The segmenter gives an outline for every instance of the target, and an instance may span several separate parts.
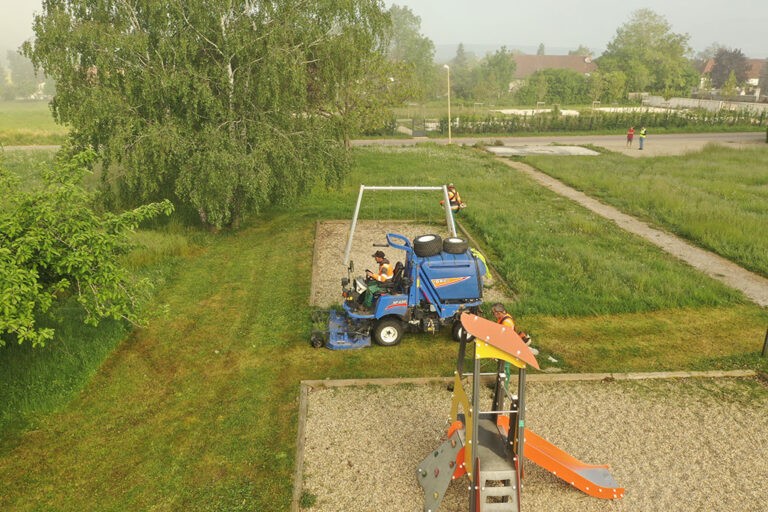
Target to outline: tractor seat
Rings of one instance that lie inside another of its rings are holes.
[[[395,265],[393,272],[393,277],[389,280],[380,284],[381,289],[387,293],[397,292],[402,289],[404,267],[402,263],[398,261]]]

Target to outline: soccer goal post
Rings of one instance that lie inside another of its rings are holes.
[[[448,193],[447,185],[437,186],[368,186],[361,184],[347,242],[344,258],[344,265],[349,266],[350,256],[354,235],[363,198],[366,191],[438,191],[442,192],[446,223],[450,232],[451,236],[456,237],[456,230]]]

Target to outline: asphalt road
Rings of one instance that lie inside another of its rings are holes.
[[[517,137],[453,137],[451,143],[459,145],[472,145],[481,142],[491,145],[501,142],[506,146],[518,147],[547,145],[551,144],[580,146],[591,145],[626,154],[633,157],[677,155],[699,150],[709,143],[713,143],[735,147],[766,143],[766,134],[762,132],[739,132],[734,133],[661,134],[657,135],[649,134],[643,151],[638,150],[638,138],[636,134],[632,148],[627,148],[625,134],[609,135],[547,136]],[[358,140],[351,141],[353,146],[385,145],[390,146],[406,146],[426,142],[441,144],[448,144],[448,138],[409,138]],[[59,146],[4,146],[6,151],[41,149],[57,149]]]
[[[734,133],[657,134],[651,134],[647,137],[644,150],[638,150],[638,138],[636,134],[632,148],[626,148],[626,134],[608,135],[548,136],[518,137],[453,137],[451,143],[461,145],[473,145],[480,142],[494,144],[500,141],[506,146],[519,146],[557,144],[583,145],[592,145],[636,157],[677,155],[700,150],[707,144],[712,143],[734,147],[742,147],[750,145],[766,143],[766,134],[762,132],[740,132]],[[448,139],[420,138],[353,140],[353,146],[380,145],[403,146],[426,142],[432,142],[438,144],[448,144]]]

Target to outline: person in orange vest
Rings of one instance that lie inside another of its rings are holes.
[[[374,272],[370,270],[366,270],[366,280],[367,288],[364,294],[363,299],[361,304],[362,308],[368,309],[372,308],[374,296],[383,289],[378,283],[383,283],[392,279],[394,274],[394,269],[385,255],[384,251],[378,250],[372,255],[378,265],[378,272]]]
[[[506,311],[505,306],[501,303],[494,303],[491,310],[498,323],[510,327],[519,335],[526,345],[530,346],[532,341],[530,336],[523,332],[517,332],[515,329],[515,322],[512,316]],[[506,377],[505,386],[508,385],[511,373],[511,366],[509,362],[505,362],[504,369]],[[539,351],[533,347],[530,348],[534,355],[538,355]]]
[[[449,202],[451,208],[455,213],[462,209],[466,207],[466,203],[462,202],[461,198],[453,183],[449,183],[447,187],[448,196]],[[441,200],[439,204],[444,205],[444,200]]]
[[[525,343],[525,344],[530,346],[531,342],[531,337],[522,331],[518,332],[515,328],[515,322],[512,316],[506,311],[505,306],[501,303],[494,303],[491,310],[498,323],[512,328],[521,338]]]
[[[366,278],[380,282],[384,282],[392,279],[394,270],[388,259],[386,259],[385,252],[378,250],[372,255],[378,265],[378,272],[376,273],[366,269]]]

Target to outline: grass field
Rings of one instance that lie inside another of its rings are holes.
[[[23,150],[7,150],[0,152],[0,166],[10,171],[20,178],[20,186],[26,189],[31,189],[37,187],[43,183],[41,177],[44,169],[54,162],[56,151],[53,149],[41,149],[33,151]]]
[[[530,157],[526,161],[558,179],[630,214],[661,226],[750,270],[768,277],[768,236],[756,236],[757,233],[767,233],[768,219],[768,144],[742,150],[728,149],[712,146],[697,154],[640,160],[629,167],[621,155],[609,154],[597,159],[574,158]]]
[[[400,346],[343,353],[309,347],[310,316],[309,297],[315,221],[351,218],[359,184],[457,184],[469,205],[460,218],[514,289],[518,300],[510,305],[522,327],[533,334],[543,357],[554,355],[563,371],[639,371],[749,368],[768,369],[759,352],[768,321],[768,313],[732,291],[537,185],[477,150],[427,145],[413,149],[355,149],[355,169],[341,190],[316,190],[304,203],[252,219],[238,232],[215,235],[171,225],[161,230],[141,232],[138,239],[147,245],[128,257],[130,265],[159,279],[156,301],[169,312],[123,337],[124,326],[106,324],[99,330],[61,329],[56,340],[36,354],[22,347],[0,351],[1,387],[0,510],[286,510],[291,502],[300,379],[450,375],[457,347],[444,336],[408,336]],[[435,218],[436,203],[390,196],[388,202],[363,211],[367,217]],[[643,161],[621,157],[623,172],[637,172]],[[733,159],[730,152],[709,151],[708,160]]]
[[[58,145],[64,142],[68,130],[54,122],[48,103],[43,101],[0,101],[0,146],[23,145]]]

